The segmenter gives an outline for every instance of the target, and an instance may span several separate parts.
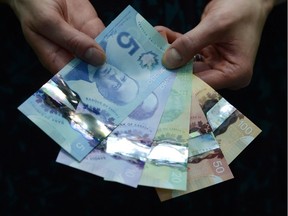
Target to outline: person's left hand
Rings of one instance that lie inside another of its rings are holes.
[[[183,66],[195,56],[196,60],[193,65],[194,73],[215,89],[220,89],[224,88],[233,89],[238,89],[247,86],[250,82],[252,77],[254,64],[261,37],[262,30],[267,17],[273,5],[273,0],[235,0],[232,2],[229,0],[212,0],[207,5],[202,16],[201,22],[193,29],[184,34],[181,34],[163,26],[156,26],[156,28],[168,41],[171,45],[166,51],[163,56],[162,62],[164,66],[170,69],[174,69]]]

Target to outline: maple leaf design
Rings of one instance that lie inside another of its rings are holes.
[[[153,69],[154,66],[158,64],[157,55],[151,51],[148,52],[144,53],[143,52],[140,56],[137,61],[141,62],[140,63],[140,66],[143,68]]]

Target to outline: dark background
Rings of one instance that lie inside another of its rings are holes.
[[[17,107],[44,84],[52,76],[41,65],[33,52],[23,37],[19,23],[10,8],[5,5],[0,5],[0,94],[1,98],[0,115],[1,132],[0,169],[0,215],[68,215],[72,213],[76,215],[102,215],[106,214],[143,215],[206,215],[210,214],[219,215],[287,215],[287,53],[287,2],[275,7],[269,16],[265,26],[255,65],[254,75],[251,84],[246,88],[236,91],[222,90],[218,92],[260,128],[262,132],[230,165],[235,178],[221,184],[204,189],[161,203],[158,198],[154,188],[146,187],[133,188],[116,183],[106,182],[99,177],[56,163],[55,160],[60,147],[16,109]],[[180,32],[186,32],[198,23],[202,11],[205,4],[201,1],[160,1],[155,0],[143,1],[115,1],[109,4],[104,1],[92,1],[102,20],[107,26],[129,3],[153,25],[166,25]]]

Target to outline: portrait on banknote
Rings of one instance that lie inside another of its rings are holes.
[[[159,105],[159,100],[157,94],[156,95],[153,91],[147,98],[143,100],[139,106],[131,113],[128,116],[129,118],[137,120],[142,120],[150,118],[154,115]]]

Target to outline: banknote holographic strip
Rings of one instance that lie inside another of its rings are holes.
[[[134,136],[133,139],[131,136],[125,137],[119,137],[112,135],[107,137],[107,141],[109,144],[106,148],[106,153],[113,155],[123,156],[125,158],[131,158],[145,162],[148,154],[150,151],[150,146],[146,144],[143,144],[143,141],[139,141],[139,140],[136,136],[134,142],[133,140]],[[152,142],[150,141],[151,142],[146,142],[148,143]]]
[[[189,145],[189,157],[192,156],[198,155],[215,149],[220,148],[220,147],[214,136],[212,132],[210,133],[202,134],[202,135],[195,137],[190,137],[188,141]]]
[[[155,145],[153,145],[147,159],[149,162],[157,166],[164,166],[177,167],[181,169],[186,169],[187,167],[188,150],[186,146],[182,146],[177,144],[178,143],[171,143],[171,140],[163,141],[165,140],[161,141],[157,141]]]
[[[172,86],[175,79],[176,73],[175,75],[168,78],[160,85],[131,113],[129,115],[106,139],[107,142],[105,152],[110,155],[106,158],[106,162],[111,165],[106,167],[107,174],[103,178],[108,181],[113,181],[132,186],[133,187],[137,187],[139,182],[149,153],[151,149],[151,147],[156,132]],[[122,166],[118,166],[121,162]]]
[[[158,128],[156,132],[152,149],[147,158],[139,184],[140,185],[159,187],[171,189],[185,190],[187,186],[187,164],[188,148],[189,126],[191,101],[192,77],[192,65],[190,63],[182,67],[183,71],[177,73],[176,78],[173,85]]]
[[[190,131],[188,143],[189,148],[188,159],[187,184],[187,188],[185,191],[175,190],[171,190],[160,188],[156,188],[156,191],[160,200],[164,201],[202,189],[206,187],[220,183],[233,178],[233,175],[221,150],[218,142],[217,142],[206,117],[203,111],[198,104],[196,96],[193,92],[192,97],[191,111],[190,118]],[[195,86],[198,84],[194,82]]]
[[[129,114],[127,118],[107,137],[106,142],[106,153],[113,155],[123,156],[141,160],[141,161],[145,162],[150,149],[162,115],[164,109],[172,86],[176,76],[176,72],[173,76],[169,77],[162,83],[146,98],[143,101],[133,112]]]
[[[218,142],[228,164],[230,164],[251,142],[261,133],[261,129],[258,127],[249,119],[237,109],[230,104],[217,92],[210,86],[198,77],[193,74],[193,91],[196,96],[200,106],[205,114],[205,115],[220,101],[220,106],[216,106],[218,111],[210,113],[207,117],[209,124],[214,124],[214,128],[213,133],[217,141]],[[228,109],[225,108],[221,111],[221,107],[225,107],[227,105]],[[223,113],[223,110],[228,110],[227,114]],[[216,114],[213,117],[212,113]],[[219,117],[218,114],[222,114]]]
[[[206,113],[207,117],[207,118],[213,130],[213,131],[219,127],[236,109],[235,107],[231,105],[228,101],[223,98],[222,98]]]
[[[101,119],[99,113],[95,112],[87,107],[85,109],[85,104],[82,104],[82,101],[79,95],[71,90],[66,84],[62,77],[58,73],[56,75],[39,89],[47,96],[45,101],[47,105],[56,110],[60,112],[63,117],[68,120],[72,128],[76,130],[82,134],[86,139],[91,140],[95,140],[97,144],[101,142],[104,138],[108,136],[115,127],[116,126],[105,124]]]

